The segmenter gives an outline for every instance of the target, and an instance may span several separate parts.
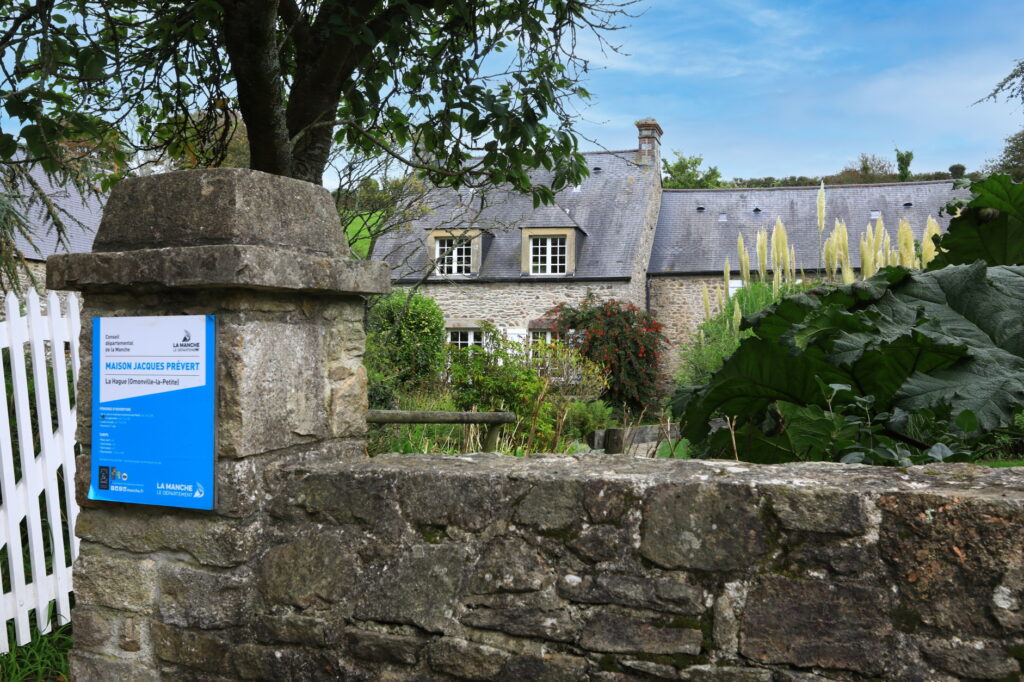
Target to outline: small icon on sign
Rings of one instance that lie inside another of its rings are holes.
[[[184,336],[182,340],[182,343],[186,343],[190,341],[191,339],[191,335],[189,331],[185,329],[185,333]]]
[[[109,488],[110,474],[109,467],[103,466],[99,466],[99,480],[98,485],[99,489],[104,490],[108,490]]]
[[[205,491],[203,486],[198,482],[196,482],[196,490],[194,494],[194,498],[201,498],[205,496]]]

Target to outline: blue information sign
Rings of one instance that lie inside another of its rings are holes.
[[[200,509],[214,509],[215,406],[215,366],[216,332],[214,315],[93,318],[92,434],[90,499]]]

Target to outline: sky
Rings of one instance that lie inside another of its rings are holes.
[[[972,171],[1000,153],[1005,138],[1024,127],[1024,112],[1018,103],[972,103],[988,94],[1024,55],[1020,0],[886,0],[783,2],[760,0],[644,0],[636,8],[643,15],[619,22],[627,26],[609,36],[624,54],[602,51],[597,40],[581,40],[580,51],[594,66],[585,87],[593,94],[589,106],[581,107],[580,133],[608,149],[636,148],[635,120],[654,116],[663,128],[662,151],[671,158],[671,151],[702,155],[707,163],[718,167],[724,178],[826,174],[838,171],[863,152],[895,160],[894,147],[915,152],[911,171],[938,171],[960,162]],[[593,142],[581,142],[582,149],[598,148]]]

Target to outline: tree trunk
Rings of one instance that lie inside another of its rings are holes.
[[[275,33],[278,11],[278,0],[223,0],[224,15],[223,38],[236,82],[240,110],[248,131],[251,169],[287,176],[293,175],[293,156],[285,115],[284,84],[281,74]]]

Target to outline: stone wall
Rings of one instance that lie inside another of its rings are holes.
[[[420,288],[421,293],[434,299],[442,309],[447,321],[470,321],[485,320],[501,328],[527,328],[530,321],[541,318],[560,302],[579,303],[590,291],[602,299],[615,298],[621,300],[627,300],[641,308],[645,304],[642,297],[638,300],[631,298],[632,289],[627,281],[601,282],[536,282],[458,283],[429,283]]]
[[[703,289],[706,284],[708,289],[712,315],[719,311],[719,293],[723,288],[723,278],[719,276],[678,275],[651,277],[649,281],[650,291],[650,307],[652,315],[664,325],[664,332],[672,344],[664,357],[664,373],[671,378],[680,364],[679,355],[682,349],[695,338],[698,325],[705,320],[705,311],[703,301]]]
[[[279,462],[252,483],[247,532],[219,522],[192,537],[169,538],[165,526],[140,519],[128,527],[90,521],[83,530],[83,560],[103,565],[75,587],[90,609],[76,612],[75,640],[87,639],[96,655],[130,660],[133,650],[151,651],[162,679],[363,680],[623,680],[674,679],[728,682],[814,682],[873,679],[948,682],[963,679],[1016,679],[1024,652],[1024,479],[1019,473],[967,465],[897,468],[811,464],[767,467],[720,461],[658,461],[621,457],[406,456],[348,460]],[[267,550],[253,553],[253,533],[270,540]]]

